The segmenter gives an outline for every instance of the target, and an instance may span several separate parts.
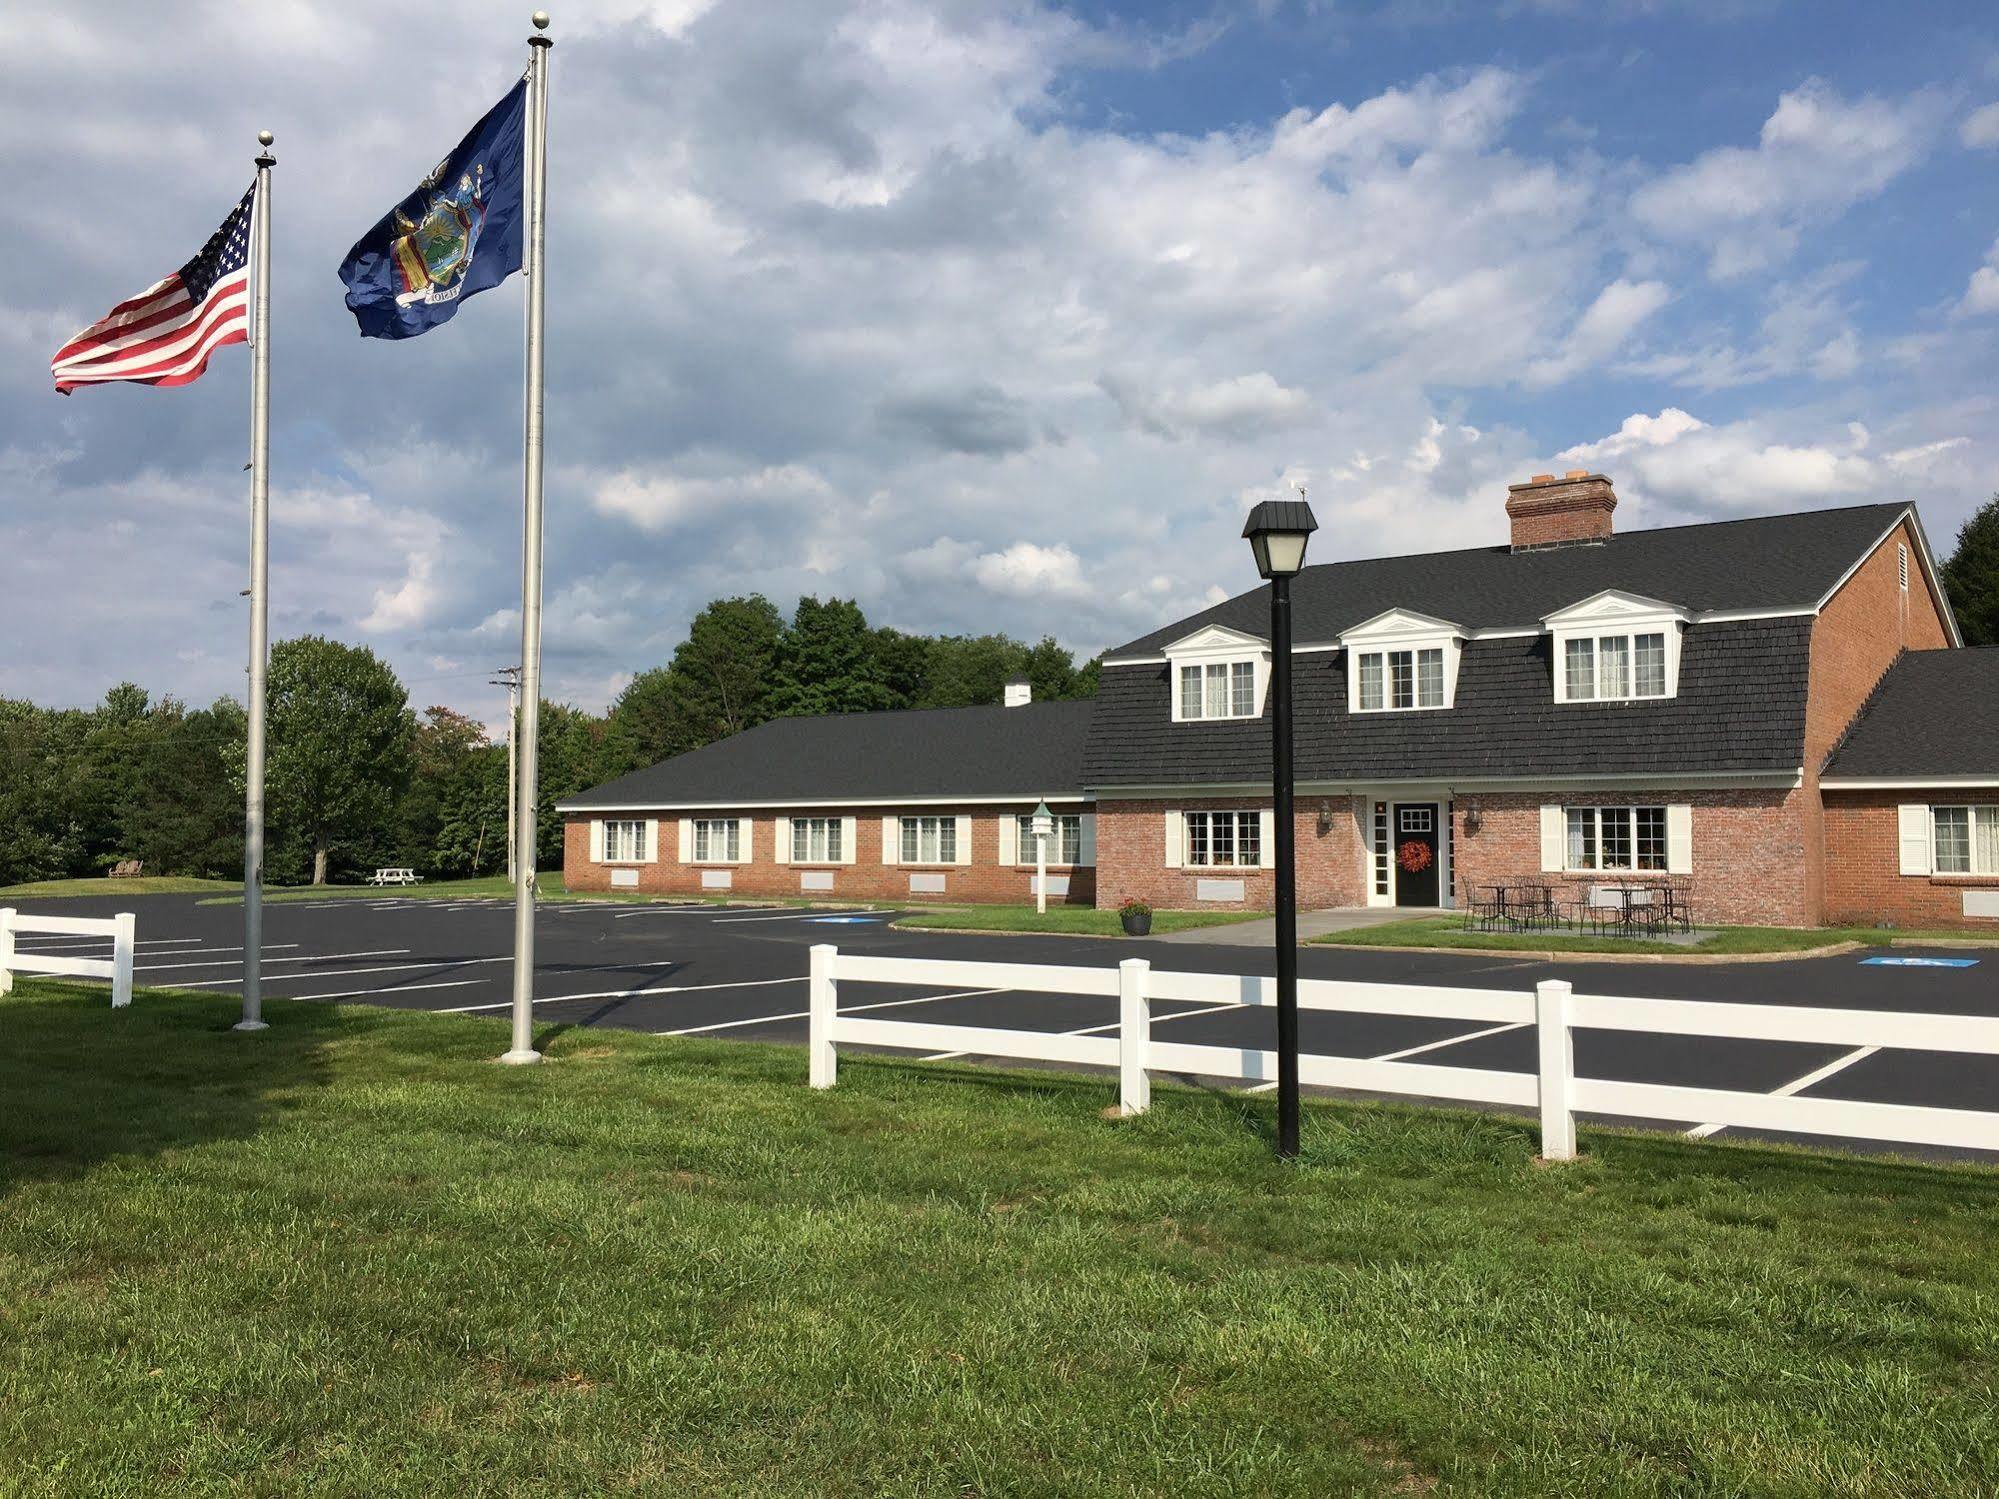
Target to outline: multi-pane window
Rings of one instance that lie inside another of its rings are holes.
[[[1374,804],[1373,817],[1373,834],[1375,893],[1380,896],[1387,896],[1390,892],[1390,849],[1388,807],[1386,802],[1379,801]]]
[[[1576,870],[1630,871],[1664,871],[1667,867],[1666,811],[1663,806],[1632,807],[1573,807],[1566,809],[1567,839],[1567,867]]]
[[[948,864],[957,862],[957,819],[952,816],[906,816],[900,819],[900,862],[915,864]]]
[[[794,818],[791,823],[791,861],[801,863],[840,863],[844,857],[843,819],[834,818]]]
[[[1254,662],[1248,661],[1183,665],[1180,669],[1180,717],[1184,719],[1251,717],[1256,715]]]
[[[1076,865],[1081,860],[1081,817],[1077,814],[1057,814],[1051,819],[1053,824],[1048,840],[1047,857],[1049,864]],[[1032,814],[1021,814],[1018,818],[1017,850],[1020,863],[1033,863],[1037,852],[1033,818]]]
[[[1563,651],[1563,697],[1569,701],[1615,700],[1666,696],[1667,690],[1665,635],[1659,632],[1567,638]]]
[[[1956,874],[1999,875],[1999,806],[1937,806],[1932,809],[1934,866],[1937,873]]]
[[[1193,867],[1261,867],[1260,816],[1256,811],[1241,812],[1191,812],[1185,814],[1186,838],[1186,863]]]
[[[692,849],[694,862],[741,862],[741,824],[739,819],[696,819],[693,825]]]
[[[1364,711],[1443,707],[1445,702],[1443,648],[1362,653],[1358,658],[1359,710]]]
[[[605,862],[638,862],[644,859],[645,823],[639,820],[612,820],[605,822],[603,856]]]

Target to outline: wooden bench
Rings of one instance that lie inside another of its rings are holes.
[[[367,883],[376,886],[409,885],[420,884],[423,878],[410,868],[378,868]]]

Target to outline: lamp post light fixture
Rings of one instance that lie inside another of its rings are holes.
[[[1299,1090],[1291,621],[1290,579],[1302,570],[1309,536],[1318,526],[1302,494],[1298,501],[1263,501],[1252,510],[1242,534],[1251,544],[1259,574],[1270,583],[1272,672],[1271,699],[1276,943],[1279,1157],[1294,1158],[1299,1153],[1300,1113]]]
[[[1037,847],[1037,871],[1036,878],[1037,914],[1045,915],[1047,888],[1047,842],[1054,829],[1054,818],[1044,799],[1032,813],[1031,828]]]

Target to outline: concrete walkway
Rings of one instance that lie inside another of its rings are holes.
[[[1302,942],[1323,935],[1440,914],[1438,907],[1417,908],[1340,908],[1300,912],[1297,919],[1298,938]],[[1276,926],[1274,918],[1187,929],[1169,933],[1155,933],[1150,940],[1173,943],[1210,944],[1269,947],[1276,939]]]

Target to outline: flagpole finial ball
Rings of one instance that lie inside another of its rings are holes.
[[[266,129],[257,132],[257,139],[261,146],[268,147],[274,143],[274,135],[270,130]]]
[[[550,23],[550,17],[547,12],[538,10],[531,17],[532,24],[539,30],[546,30]]]

